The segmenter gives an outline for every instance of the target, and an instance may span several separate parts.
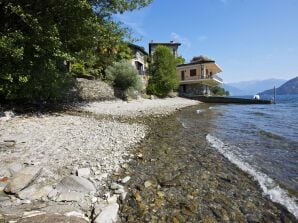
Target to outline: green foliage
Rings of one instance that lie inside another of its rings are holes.
[[[5,100],[18,99],[34,101],[35,100],[56,100],[62,97],[67,90],[72,87],[73,80],[64,65],[66,61],[82,61],[83,67],[75,67],[75,72],[83,72],[85,68],[86,71],[98,76],[110,65],[115,61],[128,56],[120,53],[122,49],[117,49],[118,45],[122,44],[125,37],[129,35],[128,30],[124,28],[120,24],[113,21],[111,15],[114,13],[121,13],[127,10],[133,10],[144,6],[152,2],[147,0],[123,0],[119,1],[111,0],[69,0],[65,1],[51,0],[46,1],[42,0],[27,1],[19,0],[4,0],[0,2],[0,61],[0,98]]]
[[[107,80],[108,80],[116,87],[124,91],[125,91],[129,88],[135,88],[139,85],[138,80],[139,82],[137,70],[127,61],[122,61],[120,62],[116,62],[111,66],[109,66],[106,70],[106,74]]]
[[[71,70],[74,74],[80,75],[84,75],[86,74],[86,70],[85,69],[84,64],[80,63],[74,63],[73,65],[72,63]]]
[[[210,87],[210,91],[211,91],[213,95],[222,96],[229,96],[229,91],[225,91],[225,89],[219,86],[214,86],[216,87]]]
[[[177,65],[184,64],[185,62],[185,58],[184,58],[181,56],[175,58],[176,64]]]
[[[155,51],[152,60],[152,62],[149,67],[149,71],[150,77],[147,90],[148,94],[152,94],[156,95],[160,97],[164,97],[168,95],[172,91],[177,89],[179,85],[179,80],[177,75],[175,58],[172,53],[167,47],[163,46],[158,46]]]

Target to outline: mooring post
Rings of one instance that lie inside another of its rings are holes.
[[[274,104],[276,104],[276,87],[274,85]]]

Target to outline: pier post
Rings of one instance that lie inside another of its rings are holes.
[[[276,87],[274,85],[274,104],[276,104]]]

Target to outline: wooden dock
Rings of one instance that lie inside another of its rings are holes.
[[[274,103],[270,100],[262,100],[250,99],[231,97],[212,96],[202,96],[198,95],[190,96],[184,95],[184,97],[196,100],[207,103],[214,103],[233,104],[270,104]]]

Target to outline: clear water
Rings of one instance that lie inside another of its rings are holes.
[[[293,95],[289,96],[277,96],[277,104],[267,105],[234,105],[230,104],[222,105],[212,105],[204,112],[211,112],[217,115],[211,120],[213,127],[207,136],[207,139],[211,145],[242,169],[255,177],[259,182],[265,194],[269,195],[272,199],[293,209],[292,212],[298,214],[297,206],[298,192],[298,95]]]

